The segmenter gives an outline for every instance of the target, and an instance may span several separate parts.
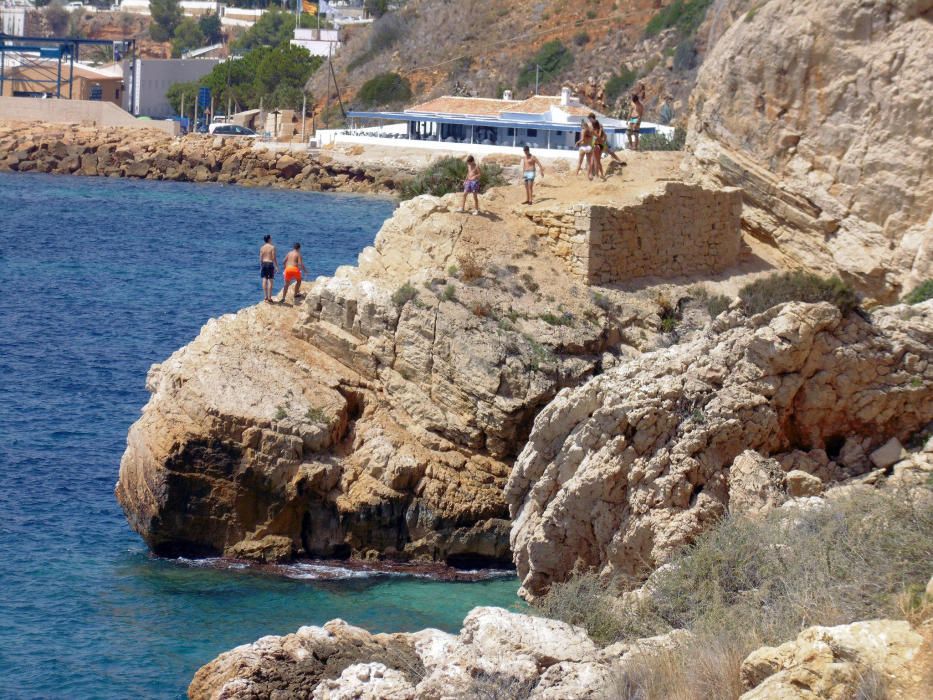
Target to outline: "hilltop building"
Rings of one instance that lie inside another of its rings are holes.
[[[524,100],[513,100],[510,91],[505,92],[502,99],[444,96],[416,105],[401,112],[349,111],[351,128],[346,130],[319,132],[319,143],[376,143],[388,146],[394,141],[403,146],[437,150],[449,150],[452,145],[461,150],[481,154],[517,150],[526,145],[538,150],[553,151],[575,150],[580,134],[581,121],[594,111],[571,96],[570,88],[563,88],[559,96],[536,95]],[[625,149],[627,128],[626,122],[596,113],[614,149]],[[643,122],[639,133],[662,133],[669,137],[673,134],[673,128]],[[374,122],[390,122],[386,126],[368,127],[362,125]]]

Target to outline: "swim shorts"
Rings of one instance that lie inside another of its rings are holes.
[[[299,268],[296,266],[286,266],[284,273],[284,278],[286,282],[290,282],[294,281],[296,282],[301,281],[302,277]]]
[[[529,171],[524,171],[524,179],[527,181],[532,181],[532,183],[535,179],[535,170],[527,170]]]
[[[584,153],[589,153],[593,150],[591,145],[583,145],[585,146],[581,146],[579,150]]]
[[[271,262],[261,262],[261,278],[266,279],[273,279],[275,270],[274,269],[274,264]]]
[[[479,193],[479,180],[464,180],[464,193]]]

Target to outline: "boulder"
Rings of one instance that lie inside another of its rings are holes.
[[[728,474],[728,486],[729,510],[731,514],[753,517],[761,517],[780,505],[785,499],[783,488],[783,473],[778,462],[773,459],[766,458],[752,450],[747,450],[735,458]]]
[[[224,653],[198,670],[188,689],[191,700],[230,700],[260,697],[310,697],[316,700],[370,699],[424,700],[442,698],[526,697],[541,700],[595,700],[603,697],[611,682],[615,659],[601,656],[595,644],[578,628],[553,620],[487,607],[470,611],[458,636],[430,629],[408,634],[374,635],[335,619],[321,627],[302,627],[296,634],[264,638]],[[637,641],[628,656],[633,659],[641,652]],[[655,649],[649,639],[644,650]]]
[[[800,497],[817,496],[821,494],[823,490],[823,482],[817,477],[800,470],[792,470],[785,476],[788,494],[795,498]]]
[[[686,168],[719,184],[741,186],[744,193],[743,227],[748,234],[772,246],[777,258],[822,274],[837,273],[877,300],[892,301],[933,274],[933,180],[926,154],[933,150],[933,139],[927,117],[933,107],[928,82],[933,66],[930,0],[899,0],[888,3],[865,3],[860,0],[773,0],[758,4],[748,18],[736,21],[712,48],[701,67],[691,101]]]
[[[906,621],[873,620],[832,627],[812,627],[805,630],[794,640],[778,647],[763,647],[751,653],[741,665],[741,681],[747,690],[740,700],[810,700],[814,698],[847,698],[861,697],[859,691],[875,676],[879,685],[889,685],[909,679],[911,663],[922,647],[924,640]]]
[[[885,469],[892,466],[903,458],[906,454],[900,442],[897,438],[892,438],[883,445],[870,454],[870,461],[878,468]]]

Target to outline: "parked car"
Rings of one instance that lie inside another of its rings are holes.
[[[225,124],[221,122],[212,122],[207,128],[207,132],[210,134],[222,133],[221,134],[240,136],[245,136],[256,135],[256,132],[249,128],[238,124]]]

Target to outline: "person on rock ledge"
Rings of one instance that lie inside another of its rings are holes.
[[[525,145],[523,148],[524,154],[522,158],[522,171],[526,194],[526,200],[522,203],[529,205],[533,204],[533,194],[534,182],[537,170],[540,170],[542,178],[545,173],[544,169],[539,160],[531,154],[529,146]]]
[[[274,277],[278,269],[276,248],[271,241],[271,235],[266,234],[263,239],[264,243],[260,249],[259,255],[260,259],[260,270],[265,303],[274,303],[273,299]]]
[[[307,273],[300,251],[300,243],[296,242],[292,250],[287,253],[284,262],[284,276],[285,284],[282,295],[281,303],[285,302],[287,294],[292,282],[296,283],[293,299],[296,301],[301,297],[300,290],[302,279],[302,272]]]

